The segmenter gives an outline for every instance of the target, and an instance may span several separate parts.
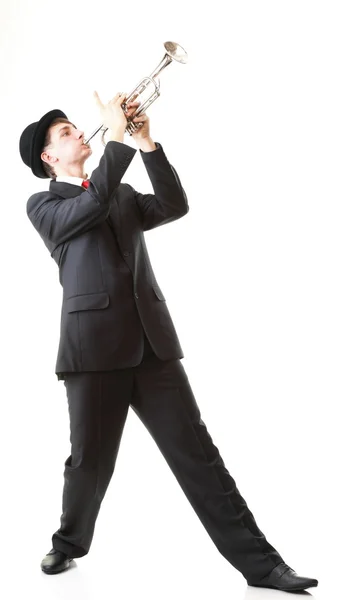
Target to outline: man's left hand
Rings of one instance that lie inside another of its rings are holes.
[[[134,123],[139,125],[139,127],[132,135],[133,139],[138,140],[150,137],[150,131],[149,120],[148,116],[144,113],[138,116],[134,117],[133,116],[136,111],[140,105],[142,103],[138,101],[134,101],[127,104],[127,109],[126,114],[127,118],[132,120]]]
[[[146,152],[151,151],[156,149],[156,146],[150,136],[150,128],[149,117],[144,113],[132,118],[132,116],[140,105],[141,103],[138,101],[134,101],[128,105],[127,117],[131,117],[133,122],[139,125],[139,127],[132,135],[132,137],[136,142],[140,149]]]
[[[145,113],[142,114],[132,119],[134,123],[139,125],[139,127],[132,135],[133,139],[137,142],[146,138],[150,138],[150,125],[149,118]]]

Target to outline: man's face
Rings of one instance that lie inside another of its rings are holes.
[[[60,168],[64,170],[76,164],[83,164],[87,158],[91,155],[92,151],[89,145],[84,145],[84,133],[75,127],[72,123],[67,121],[58,123],[50,127],[50,144],[41,155],[44,158],[56,169]]]

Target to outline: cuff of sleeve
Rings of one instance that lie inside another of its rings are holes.
[[[155,141],[156,149],[162,149],[161,143],[160,145],[157,141],[156,143]],[[139,147],[139,150],[142,155],[149,154],[152,152],[146,152],[142,151]],[[152,151],[155,152],[155,151],[156,150]]]
[[[165,154],[161,144],[157,142],[155,142],[156,146],[156,150],[154,150],[150,152],[144,152],[140,150],[140,153],[144,164],[148,164],[159,163],[167,162],[167,158]]]
[[[106,148],[113,148],[117,146],[118,150],[122,150],[126,153],[133,156],[136,152],[136,149],[129,145],[122,142],[117,141],[113,140],[109,140],[106,145]]]

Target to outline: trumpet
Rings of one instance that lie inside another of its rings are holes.
[[[127,97],[122,106],[124,113],[127,113],[127,105],[153,86],[153,92],[144,100],[131,117],[127,117],[126,130],[131,136],[142,124],[133,122],[133,118],[144,113],[148,108],[160,95],[160,82],[158,76],[171,62],[175,61],[182,64],[186,64],[188,57],[187,53],[179,44],[168,41],[163,44],[166,51],[163,58],[156,68],[148,77],[144,77]],[[96,128],[92,133],[83,143],[88,144],[93,137],[99,132],[102,131],[101,139],[104,146],[105,146],[104,136],[108,128],[103,124]]]

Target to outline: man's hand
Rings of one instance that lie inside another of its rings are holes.
[[[138,101],[134,101],[132,102],[128,102],[126,105],[126,111],[125,113],[128,120],[130,120],[134,114],[141,103]]]
[[[102,121],[105,127],[109,128],[109,140],[123,142],[124,138],[125,130],[127,123],[126,115],[121,107],[127,97],[127,93],[117,93],[114,98],[105,105],[101,102],[97,92],[95,90],[94,95],[96,103],[100,111]]]
[[[141,150],[145,152],[156,150],[157,148],[155,144],[150,135],[150,128],[149,117],[144,113],[132,119],[135,124],[139,124],[139,128],[132,134],[132,138],[134,139]]]

